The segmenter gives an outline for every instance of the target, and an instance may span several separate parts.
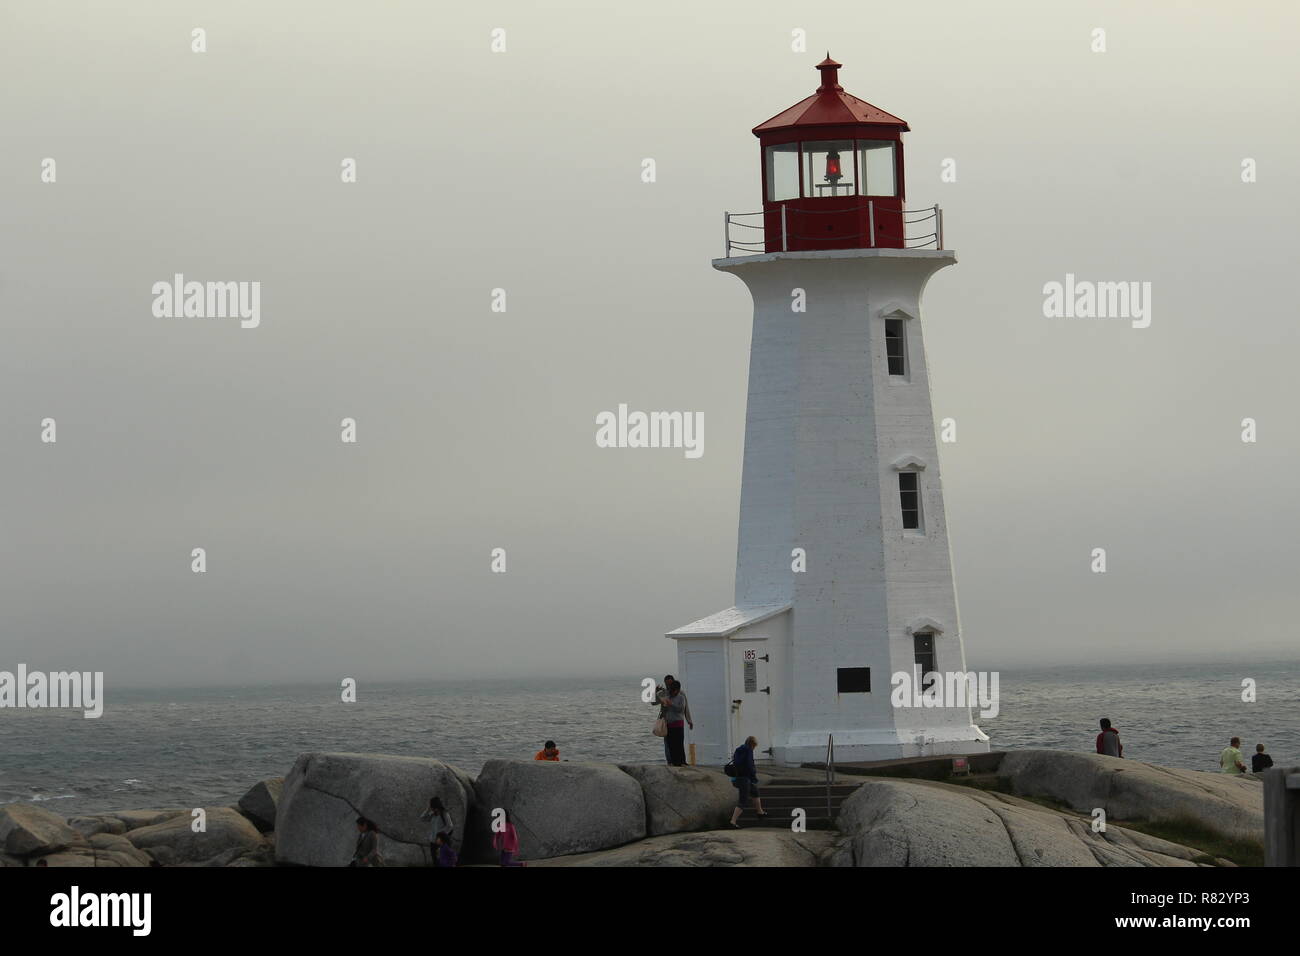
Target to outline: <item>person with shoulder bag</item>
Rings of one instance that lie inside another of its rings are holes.
[[[667,738],[667,722],[665,718],[666,708],[661,699],[666,693],[666,688],[674,679],[670,673],[664,677],[664,685],[656,685],[654,705],[658,706],[658,716],[654,723],[652,731],[654,735],[663,739],[664,754],[666,762],[671,764],[671,755]]]
[[[354,856],[349,866],[354,867],[374,867],[383,866],[383,860],[378,848],[377,836],[379,831],[373,822],[363,817],[358,817],[356,823],[359,835],[354,852]]]
[[[665,691],[659,698],[664,710],[663,720],[666,724],[666,742],[668,749],[668,762],[670,766],[682,766],[686,765],[685,746],[685,698],[681,691],[681,684],[674,679],[667,686]]]

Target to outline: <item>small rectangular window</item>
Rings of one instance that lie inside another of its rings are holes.
[[[919,475],[916,471],[899,471],[899,487],[903,526],[907,530],[919,530],[921,525]]]
[[[914,635],[914,659],[921,676],[923,689],[927,689],[934,680],[926,681],[925,675],[935,672],[936,668],[935,663],[934,634],[930,632],[921,632]]]
[[[854,668],[837,668],[837,693],[870,693],[870,667],[856,667]]]
[[[888,367],[888,374],[892,376],[906,376],[906,357],[904,319],[885,319],[885,332],[886,352]]]

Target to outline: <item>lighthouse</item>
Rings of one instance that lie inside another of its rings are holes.
[[[760,146],[762,210],[724,216],[726,255],[711,265],[744,281],[754,302],[734,605],[668,634],[677,644],[678,673],[691,702],[694,728],[689,735],[697,763],[721,764],[751,734],[759,740],[756,756],[784,766],[823,761],[833,740],[836,761],[868,761],[910,756],[987,752],[989,745],[961,694],[942,697],[943,675],[966,674],[922,328],[921,297],[929,278],[957,259],[944,245],[941,209],[906,207],[902,120],[846,92],[838,81],[841,65],[826,56],[815,93],[753,129]],[[937,692],[938,706],[918,706],[922,686]]]

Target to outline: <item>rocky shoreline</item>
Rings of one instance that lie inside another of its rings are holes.
[[[387,866],[430,866],[429,825],[419,818],[430,797],[438,794],[456,822],[458,847],[464,864],[494,863],[490,842],[492,811],[506,807],[519,833],[521,859],[544,866],[1229,866],[1253,856],[1264,830],[1261,786],[1257,780],[1060,751],[1028,750],[1001,754],[993,773],[943,780],[840,775],[838,782],[855,786],[839,807],[833,829],[727,826],[737,793],[719,770],[658,765],[490,759],[476,778],[437,759],[340,753],[302,753],[286,777],[259,781],[234,806],[121,811],[64,818],[31,803],[0,806],[0,866],[103,867],[194,866],[346,866],[352,857],[358,815],[378,824],[380,850]],[[773,769],[760,773],[760,786],[802,785],[804,793],[824,779],[822,771]],[[1217,850],[1225,845],[1237,851],[1237,861]]]

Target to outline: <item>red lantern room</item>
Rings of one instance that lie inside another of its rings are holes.
[[[812,251],[854,248],[905,248],[904,215],[904,166],[901,134],[909,129],[905,121],[845,92],[838,80],[839,64],[828,57],[817,65],[822,81],[814,94],[753,129],[761,144],[765,251]]]

